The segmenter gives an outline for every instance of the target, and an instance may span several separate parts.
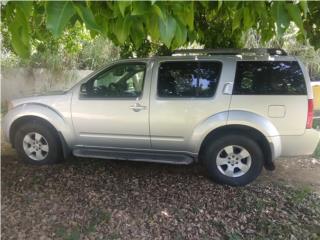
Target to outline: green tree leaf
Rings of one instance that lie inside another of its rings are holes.
[[[235,13],[235,14],[233,18],[232,25],[232,32],[233,32],[238,28],[240,27],[243,14],[243,13],[242,9],[240,9],[236,12]]]
[[[172,38],[173,40],[176,30],[176,25],[177,25],[176,21],[172,16],[168,16],[166,19],[162,20],[160,19],[159,23],[160,37],[160,38],[167,47],[170,48],[171,46]]]
[[[187,3],[186,4],[179,6],[181,5],[177,5],[174,12],[174,16],[184,25],[189,27],[190,30],[193,30],[194,26],[194,14],[192,14],[193,10],[193,4]]]
[[[306,1],[300,1],[299,4],[303,11],[304,15],[304,17],[306,17],[309,9],[308,8],[308,2]]]
[[[158,5],[154,4],[153,6],[152,4],[152,9],[157,15],[158,16],[162,19],[166,18],[165,17],[164,14],[163,14],[161,9]]]
[[[30,36],[29,31],[28,20],[22,12],[18,9],[16,9],[16,13],[15,17],[13,21],[8,27],[12,35],[12,41],[11,39],[12,46],[14,50],[17,54],[23,58],[27,58],[30,54],[30,47],[31,49],[30,42]]]
[[[131,31],[131,36],[136,48],[139,48],[144,40],[145,38],[145,36],[143,22],[138,19],[135,20],[132,20],[137,23],[133,25],[132,24]]]
[[[85,24],[88,29],[93,30],[99,32],[100,30],[99,26],[97,24],[92,12],[90,8],[81,2],[76,2],[75,4],[74,2],[74,7],[82,20]]]
[[[285,6],[288,12],[288,13],[292,19],[299,28],[301,32],[305,35],[305,31],[304,30],[302,18],[300,12],[299,6],[296,4],[291,3],[287,3]]]
[[[186,22],[186,24],[192,32],[193,28],[194,30],[194,3],[192,2],[190,2],[186,10],[189,14],[185,20]]]
[[[273,4],[271,10],[274,18],[276,22],[277,28],[277,34],[281,37],[289,25],[290,22],[288,14],[285,7],[284,6],[285,3],[283,2],[273,2]]]
[[[128,7],[131,6],[132,3],[129,1],[119,1],[118,4],[120,11],[123,17],[125,16],[125,12]]]
[[[73,7],[71,2],[67,1],[63,2],[53,1],[49,1],[51,2],[47,2],[46,8],[47,20],[47,29],[52,32],[52,34],[56,37],[60,35],[69,22],[71,18],[75,13],[75,11]]]
[[[5,14],[8,19],[9,23],[8,25],[8,29],[11,33],[11,44],[13,49],[17,54],[23,58],[29,57],[31,48],[30,37],[31,39],[31,31],[29,23],[29,20],[32,14],[33,8],[32,3],[28,2],[23,2],[19,3],[15,2],[9,2],[8,5],[8,10],[11,12],[5,11]]]
[[[16,4],[17,8],[19,8],[24,15],[27,19],[29,18],[32,12],[32,8],[33,8],[32,2],[22,1],[24,2],[19,2],[19,4]]]
[[[172,47],[175,48],[176,48],[182,45],[186,42],[187,38],[187,29],[182,23],[178,21],[177,24],[176,29],[175,36],[173,40]]]
[[[219,11],[223,3],[223,1],[222,0],[218,0],[218,11]]]
[[[254,22],[252,18],[252,16],[249,8],[245,7],[244,6],[243,13],[243,25],[245,30],[247,30],[251,27]]]
[[[163,19],[154,14],[153,14],[149,16],[148,17],[146,23],[147,31],[148,33],[151,37],[153,41],[157,41],[158,40],[160,35],[159,31],[159,27],[158,23],[159,19],[161,20]]]
[[[132,3],[132,13],[130,14],[135,15],[144,15],[149,13],[150,9],[150,2],[142,1],[136,1]]]
[[[118,41],[119,41],[120,44],[123,44],[126,40],[127,39],[130,32],[131,25],[132,21],[131,22],[130,17],[126,16],[128,17],[122,18],[119,17],[116,21],[115,28],[113,29]]]
[[[59,38],[66,29],[71,30],[79,22],[84,24],[89,31],[92,37],[102,34],[118,45],[137,46],[142,42],[148,45],[148,35],[152,39],[149,43],[149,49],[153,49],[153,43],[172,48],[190,42],[196,41],[206,47],[240,47],[243,43],[242,35],[250,28],[257,31],[263,40],[269,40],[275,36],[281,37],[288,28],[291,21],[299,27],[300,31],[295,37],[299,42],[309,38],[310,43],[317,47],[320,38],[319,23],[320,8],[318,3],[301,1],[297,2],[273,1],[249,2],[237,1],[231,2],[219,0],[214,2],[192,1],[181,2],[177,1],[125,1],[109,1],[93,2],[86,0],[81,2],[71,1],[37,1],[21,2],[9,1],[1,6],[1,18],[4,29],[3,33],[5,37],[6,46],[11,46],[14,51],[20,55],[27,56],[30,51],[30,36],[32,36],[32,43],[49,41],[52,36]]]

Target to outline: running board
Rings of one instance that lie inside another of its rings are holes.
[[[185,165],[190,164],[195,161],[193,157],[185,153],[159,152],[161,151],[141,151],[127,150],[101,149],[81,148],[77,148],[73,150],[73,155],[79,157],[102,158],[102,159],[121,160],[139,161],[148,162],[163,163],[172,164],[180,164]]]

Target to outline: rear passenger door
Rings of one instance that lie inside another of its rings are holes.
[[[308,103],[307,89],[303,73],[299,64],[297,61],[238,61],[236,75],[233,89],[233,93],[230,110],[241,110],[253,112],[270,120],[278,130],[280,135],[299,135],[304,133],[306,126]]]
[[[195,127],[209,117],[219,112],[227,110],[230,100],[230,95],[221,94],[224,84],[220,80],[224,74],[225,80],[229,73],[222,70],[223,63],[221,61],[207,60],[193,60],[156,61],[154,66],[153,77],[150,99],[150,128],[151,144],[153,149],[183,151],[193,151],[190,147],[189,141]]]

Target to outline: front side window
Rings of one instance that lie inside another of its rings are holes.
[[[119,64],[104,72],[100,74],[96,77],[83,84],[81,88],[81,96],[89,98],[135,98],[140,97],[142,93],[146,66],[144,63],[130,63],[126,64]]]
[[[161,97],[183,98],[184,97],[196,97],[200,98],[211,97],[213,96],[217,87],[218,82],[220,75],[222,65],[220,62],[206,61],[208,62],[199,61],[175,61],[173,62],[167,62],[161,63],[159,68],[158,79],[158,96]]]
[[[297,61],[239,61],[237,64],[237,68],[233,94],[252,95],[266,95],[270,94],[279,95],[299,95],[306,94],[306,87],[304,78],[303,73]]]

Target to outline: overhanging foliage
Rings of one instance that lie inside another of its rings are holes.
[[[183,2],[161,1],[117,1],[97,2],[85,1],[81,2],[71,1],[58,2],[52,1],[17,2],[11,1],[1,5],[2,17],[2,33],[5,29],[8,34],[2,34],[8,38],[13,50],[21,57],[29,57],[31,49],[31,41],[44,41],[53,37],[57,38],[67,29],[71,28],[78,22],[85,24],[86,28],[90,30],[92,36],[101,35],[108,37],[117,45],[133,44],[135,48],[139,48],[147,39],[153,42],[163,43],[167,48],[173,49],[195,41],[208,47],[241,47],[241,34],[251,28],[256,30],[265,42],[275,36],[281,37],[292,21],[300,29],[297,38],[301,41],[309,40],[311,44],[317,48],[320,48],[320,4],[316,2],[283,2],[273,1],[257,2],[189,1]]]

